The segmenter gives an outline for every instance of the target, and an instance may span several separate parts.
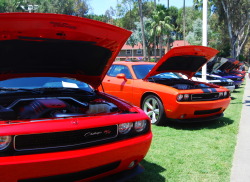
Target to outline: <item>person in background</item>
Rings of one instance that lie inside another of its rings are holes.
[[[250,66],[248,69],[248,76],[250,79]]]

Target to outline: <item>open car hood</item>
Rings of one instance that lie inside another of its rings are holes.
[[[208,62],[207,67],[209,73],[213,73],[217,71],[219,68],[220,70],[222,66],[228,62],[228,59],[226,58],[221,57],[217,57],[211,61]]]
[[[181,73],[185,75],[190,79],[196,72],[200,70],[203,65],[205,64],[216,55],[219,51],[215,49],[209,47],[199,46],[183,46],[181,47],[177,47],[172,49],[166,53],[146,76],[145,79],[152,76],[165,72],[174,72]]]
[[[208,69],[210,73],[215,73],[219,68],[222,71],[229,71],[234,69],[237,68],[240,62],[239,61],[232,58],[225,58],[219,57],[217,58],[212,61],[208,63]]]
[[[0,80],[22,77],[36,77],[40,76],[59,77],[66,77],[76,79],[87,83],[91,85],[95,88],[99,86],[106,73],[118,54],[123,45],[131,34],[131,32],[112,25],[97,21],[73,16],[54,14],[26,13],[4,13],[0,15],[0,53],[1,57]]]
[[[233,58],[229,58],[229,63],[230,61],[231,65],[232,66],[228,67],[228,71],[229,71],[239,68],[240,64],[240,61],[237,60]]]

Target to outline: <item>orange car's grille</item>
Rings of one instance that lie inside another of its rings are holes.
[[[60,148],[72,146],[82,145],[92,143],[99,141],[103,141],[114,138],[118,135],[117,126],[118,125],[111,125],[113,126],[109,126],[94,128],[80,130],[70,131],[61,132],[47,133],[38,134],[20,135],[15,136],[14,141],[14,147],[16,151],[35,150],[43,149],[56,148]]]
[[[214,83],[214,84],[222,86],[233,86],[233,82],[218,82]]]
[[[219,97],[219,93],[218,92],[216,93],[211,93],[197,94],[192,94],[191,101],[203,101],[214,100],[223,99]]]

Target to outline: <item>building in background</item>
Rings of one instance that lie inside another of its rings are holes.
[[[141,44],[138,44],[133,47],[129,45],[125,44],[122,48],[118,55],[116,59],[118,61],[138,61],[143,60],[143,49]],[[191,45],[186,41],[182,40],[176,40],[172,43],[171,48],[183,46],[187,45]],[[157,49],[156,52],[156,58],[159,59],[160,57],[160,49]],[[167,47],[165,45],[162,50],[162,55],[166,54]],[[152,50],[151,58],[154,58],[154,53]]]

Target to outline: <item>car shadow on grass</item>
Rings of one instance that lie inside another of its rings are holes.
[[[234,120],[229,119],[231,118],[224,117],[217,120],[203,122],[191,123],[181,123],[171,122],[164,126],[162,127],[169,127],[180,130],[193,130],[210,129],[214,129],[224,127],[230,125],[234,123]]]
[[[164,182],[167,180],[159,173],[161,173],[167,170],[166,169],[154,163],[149,162],[145,160],[141,161],[141,163],[145,170],[145,171],[137,176],[129,180],[128,182],[139,182],[137,181],[146,182],[150,182],[155,181],[160,182]]]
[[[234,100],[238,98],[232,97],[231,96],[231,100]]]
[[[240,91],[236,90],[234,90],[233,93],[240,93]]]

